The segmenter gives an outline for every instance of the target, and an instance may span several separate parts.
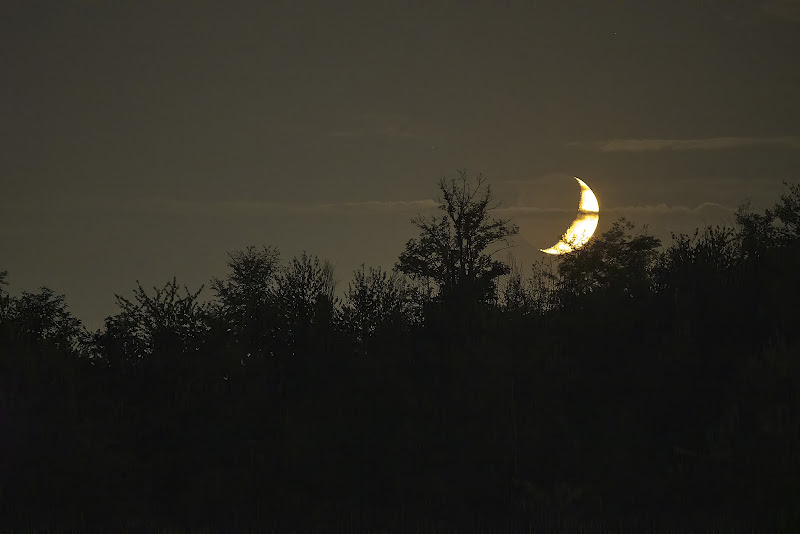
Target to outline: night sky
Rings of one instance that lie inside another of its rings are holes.
[[[708,224],[731,223],[736,206],[749,198],[758,209],[772,204],[783,190],[782,181],[800,180],[800,1],[759,2],[216,2],[1,2],[0,7],[0,270],[8,270],[13,292],[47,286],[65,294],[73,312],[93,328],[116,309],[113,293],[130,294],[138,278],[146,288],[173,278],[194,288],[225,272],[226,253],[253,243],[277,245],[286,259],[304,249],[333,261],[341,289],[361,262],[390,268],[415,230],[409,218],[431,208],[437,180],[462,168],[487,174],[505,214],[521,225],[515,255],[525,264],[544,256],[536,250],[554,244],[576,214],[579,190],[572,176],[584,179],[600,199],[600,233],[623,214],[660,238]]]

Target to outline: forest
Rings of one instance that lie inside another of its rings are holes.
[[[98,331],[89,331],[70,313],[66,297],[49,288],[12,295],[13,273],[0,273],[0,526],[19,528],[137,529],[156,527],[309,529],[588,528],[800,528],[800,313],[800,185],[788,183],[773,207],[760,212],[742,203],[730,227],[707,227],[664,243],[622,218],[584,247],[546,263],[521,266],[508,254],[517,230],[512,221],[494,217],[496,202],[486,179],[460,176],[439,181],[439,214],[413,219],[414,234],[391,269],[363,266],[339,289],[330,263],[308,252],[286,260],[275,247],[258,245],[229,253],[228,271],[211,278],[207,288],[187,288],[174,279],[157,288],[135,287],[132,298],[117,296],[118,309]]]

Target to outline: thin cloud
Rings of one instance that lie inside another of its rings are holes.
[[[438,202],[432,199],[425,200],[399,201],[370,201],[350,202],[327,204],[320,204],[319,207],[325,209],[341,210],[343,209],[373,211],[408,211],[430,209],[438,206]]]
[[[636,213],[657,214],[680,213],[698,213],[711,210],[730,212],[735,211],[735,208],[712,202],[706,202],[693,207],[678,205],[668,205],[664,203],[653,205],[629,206],[620,206],[602,210],[606,213]]]
[[[770,146],[796,149],[800,149],[800,136],[784,136],[780,137],[721,137],[690,139],[614,139],[608,141],[591,143],[579,142],[568,143],[572,146],[594,149],[603,152],[634,152],[657,151],[708,150],[720,150],[740,148],[750,148]]]
[[[566,172],[553,172],[531,177],[512,178],[500,180],[500,183],[514,185],[530,185],[550,181],[555,182],[559,180],[572,180],[574,175]]]
[[[712,202],[706,202],[694,207],[679,205],[670,205],[663,203],[652,205],[645,205],[619,206],[607,208],[601,207],[600,216],[612,214],[618,215],[623,214],[671,214],[678,213],[695,214],[707,211],[715,211],[734,212],[735,208]],[[528,216],[570,213],[579,213],[577,207],[571,208],[545,208],[529,206],[513,206],[496,210],[506,216]]]
[[[577,206],[572,208],[564,208],[556,207],[546,208],[531,206],[510,206],[506,207],[502,207],[495,210],[498,214],[505,217],[510,216],[543,215],[553,214],[574,213],[578,212]]]
[[[434,200],[388,201],[357,201],[334,203],[292,203],[265,201],[224,201],[214,202],[192,201],[180,201],[164,199],[148,199],[137,203],[140,209],[153,210],[164,213],[208,215],[247,216],[266,216],[290,214],[317,214],[354,212],[371,213],[414,212],[434,208],[438,205]]]

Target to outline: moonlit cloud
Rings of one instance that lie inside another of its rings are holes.
[[[402,211],[431,209],[436,207],[440,204],[432,199],[425,200],[399,201],[372,201],[350,202],[327,204],[322,204],[316,205],[320,208],[335,209],[348,209],[372,211]]]
[[[696,214],[701,212],[710,210],[715,211],[734,212],[735,208],[712,202],[706,202],[694,207],[679,205],[669,205],[664,203],[660,203],[655,205],[621,206],[605,209],[602,212],[612,214],[622,213],[663,214],[679,213]]]
[[[546,207],[524,206],[511,206],[507,207],[497,208],[496,213],[502,217],[525,216],[529,216],[553,214],[572,213],[577,213],[577,207],[564,208],[558,207]]]
[[[634,152],[657,151],[708,150],[721,150],[739,148],[751,148],[768,146],[800,149],[800,136],[784,136],[780,137],[722,137],[687,139],[661,139],[657,138],[651,139],[614,139],[606,141],[593,143],[577,142],[569,143],[569,146],[573,146],[598,150],[602,152]]]
[[[600,212],[601,217],[605,215],[642,214],[695,214],[706,211],[734,212],[735,208],[712,202],[706,202],[693,207],[681,205],[670,205],[663,203],[652,205],[636,205],[602,208]],[[578,213],[577,208],[547,208],[528,206],[512,206],[496,210],[505,217],[512,216],[521,216],[519,217],[569,213]]]

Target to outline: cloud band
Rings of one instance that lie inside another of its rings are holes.
[[[573,142],[568,145],[598,150],[602,152],[632,152],[665,151],[706,150],[723,150],[727,149],[765,147],[769,146],[800,149],[800,136],[784,136],[780,137],[720,137],[689,139],[634,139],[630,138],[624,139],[614,139],[606,141],[593,143]]]

